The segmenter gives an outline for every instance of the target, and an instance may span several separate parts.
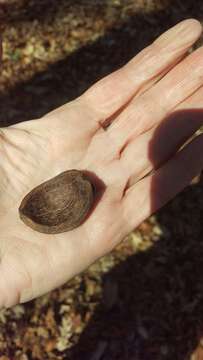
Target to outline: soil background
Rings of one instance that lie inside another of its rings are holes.
[[[0,360],[148,360],[203,360],[203,181],[200,175],[195,181],[161,210],[144,222],[123,241],[113,252],[99,260],[83,273],[63,286],[42,297],[23,305],[18,305],[13,308],[0,311]],[[97,80],[121,66],[154,40],[160,34],[183,19],[194,17],[203,23],[203,0],[40,0],[0,0],[0,25],[3,42],[3,57],[0,80],[0,126],[6,126],[19,122],[37,118],[80,95]],[[193,48],[203,45],[202,37]]]

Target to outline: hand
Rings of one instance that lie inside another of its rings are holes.
[[[203,164],[203,157],[198,155],[203,153],[203,139],[201,135],[181,151],[177,152],[179,148],[192,133],[191,121],[187,121],[182,129],[176,132],[174,136],[166,142],[162,143],[154,161],[149,157],[149,146],[164,118],[175,110],[200,107],[203,97],[203,47],[188,55],[188,50],[201,34],[201,26],[198,21],[190,19],[180,23],[162,35],[152,44],[142,51],[123,67],[95,84],[79,98],[53,111],[42,118],[0,129],[1,164],[0,169],[0,227],[1,231],[0,244],[0,306],[9,307],[20,302],[25,302],[52,290],[83,270],[97,259],[110,251],[132,230],[151,214],[173,197],[189,183],[193,177],[201,171]],[[95,174],[105,185],[105,191],[93,212],[81,226],[69,232],[55,235],[41,234],[29,228],[19,219],[18,208],[22,199],[32,188],[66,170],[73,168],[87,170]],[[157,182],[161,179],[164,190],[152,194],[152,183]],[[152,196],[158,200],[152,206]]]

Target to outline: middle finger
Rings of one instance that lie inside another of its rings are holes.
[[[122,151],[129,142],[137,136],[151,128],[157,124],[172,111],[172,110],[193,93],[203,84],[203,46],[191,54],[175,67],[152,88],[140,96],[132,100],[128,107],[123,111],[107,130],[107,133],[111,140],[115,145],[118,153]]]

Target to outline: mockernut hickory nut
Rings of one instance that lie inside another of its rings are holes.
[[[41,184],[35,188],[24,197],[19,208],[19,213],[20,217],[24,223],[33,229],[41,233],[54,234],[65,232],[73,229],[79,226],[84,221],[92,206],[94,198],[94,188],[88,177],[81,171],[76,170],[68,170]]]

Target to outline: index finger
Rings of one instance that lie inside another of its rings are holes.
[[[98,114],[104,120],[120,109],[122,107],[133,97],[144,88],[151,86],[172,67],[176,65],[201,35],[202,29],[200,22],[194,19],[188,19],[179,23],[161,35],[151,44],[143,50],[125,65],[121,68],[97,82],[89,89],[82,96],[87,102]]]

